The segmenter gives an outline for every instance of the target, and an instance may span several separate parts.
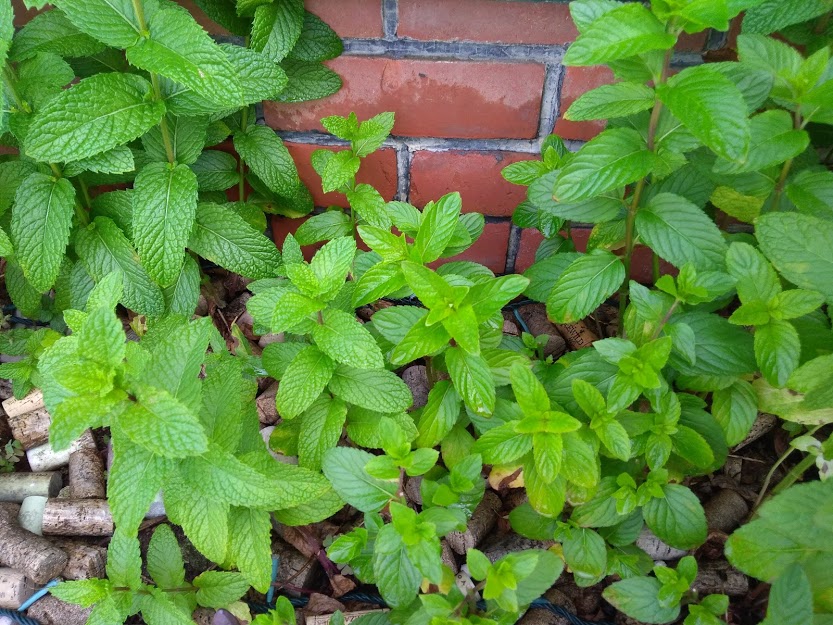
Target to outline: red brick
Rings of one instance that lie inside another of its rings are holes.
[[[451,191],[459,191],[462,197],[464,212],[478,212],[493,216],[511,216],[516,206],[526,198],[526,188],[508,182],[501,177],[501,170],[511,163],[532,159],[534,155],[511,152],[441,152],[419,151],[414,154],[411,169],[410,202],[422,208],[429,200],[435,200]]]
[[[497,0],[400,0],[398,36],[421,40],[468,41],[537,44],[562,44],[573,41],[577,35],[566,3],[562,4]]]
[[[398,189],[396,153],[394,149],[386,148],[378,151],[363,159],[360,171],[357,177],[358,182],[370,184],[388,201],[392,200]],[[301,178],[311,191],[316,206],[326,207],[332,205],[344,207],[348,206],[345,195],[335,192],[323,193],[320,177],[311,165],[311,153],[323,147],[317,145],[293,143],[286,142],[286,146],[295,161]]]
[[[362,38],[374,38],[383,37],[381,0],[306,0],[305,8],[319,17],[332,27],[341,37]]]
[[[544,69],[540,64],[451,61],[401,60],[344,56],[327,63],[344,79],[344,87],[332,97],[308,103],[285,105],[267,102],[264,106],[267,123],[275,128],[300,131],[321,130],[320,119],[331,114],[346,115],[354,110],[361,120],[385,111],[394,111],[397,119],[392,134],[403,136],[458,138],[534,138],[537,133]]]
[[[690,34],[682,33],[679,38],[675,49],[680,51],[691,52],[700,52],[704,49],[707,39],[709,31],[701,31],[701,32],[689,35]]]
[[[229,31],[211,20],[207,16],[196,4],[193,0],[176,0],[177,3],[188,9],[191,14],[198,23],[208,32],[213,35],[230,35]]]
[[[12,0],[12,5],[14,17],[14,25],[17,27],[21,27],[43,10],[31,9],[27,9],[22,0]],[[52,7],[48,4],[44,9],[45,10]]]
[[[503,273],[505,269],[510,229],[510,224],[506,221],[496,223],[487,223],[481,236],[471,247],[460,255],[431,264],[432,267],[451,261],[473,261],[484,265],[496,273]]]
[[[565,120],[563,117],[571,104],[583,94],[597,87],[613,82],[613,73],[604,66],[594,66],[592,67],[565,67],[565,75],[563,79],[559,112],[559,116],[555,124],[554,133],[566,139],[583,140],[589,140],[604,129],[606,121],[594,121],[576,122]]]
[[[515,268],[515,273],[522,273],[534,263],[536,252],[543,238],[537,230],[526,229],[522,231],[518,253],[516,257]],[[653,282],[652,258],[651,250],[644,246],[638,246],[634,251],[631,274],[632,278],[642,283],[649,284]],[[570,234],[579,252],[585,252],[591,229],[589,228],[573,228]],[[676,269],[665,261],[661,261],[661,273],[676,274]],[[622,250],[616,252],[621,254]]]

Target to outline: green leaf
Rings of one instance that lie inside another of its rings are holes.
[[[384,229],[390,229],[391,221],[387,213],[385,200],[376,189],[367,184],[359,184],[346,192],[347,198],[352,210],[355,210],[362,219],[369,224]],[[354,175],[358,168],[358,159],[346,159],[349,168],[346,173],[353,172],[350,176]]]
[[[164,501],[166,513],[171,522],[181,525],[188,538],[200,552],[210,559],[216,561],[225,561],[229,547],[229,503],[204,497],[201,492],[193,488],[181,477],[165,480]]]
[[[801,348],[799,336],[793,325],[786,321],[774,320],[755,329],[754,342],[756,358],[762,374],[771,385],[779,388],[785,386],[788,378],[798,366]]]
[[[807,21],[830,11],[833,7],[829,0],[765,0],[747,10],[743,22],[743,33],[769,34],[791,25]]]
[[[238,163],[234,156],[225,152],[214,150],[205,150],[199,156],[195,162],[190,165],[197,178],[200,192],[215,191],[224,191],[237,184],[240,178],[238,170]]]
[[[477,440],[473,449],[477,453],[481,454],[484,462],[488,464],[509,463],[514,462],[529,452],[533,447],[533,435],[517,432],[514,423],[507,423],[492,428],[482,434]],[[548,483],[553,480],[544,480]]]
[[[196,598],[198,605],[210,608],[218,609],[223,608],[240,599],[249,590],[249,583],[240,573],[219,571],[205,571],[193,579],[193,585],[197,587]]]
[[[343,365],[338,365],[329,383],[329,388],[335,395],[348,402],[361,407],[380,412],[390,413],[404,411],[409,408],[413,400],[411,393],[407,386],[395,373],[382,369],[357,369]]]
[[[685,69],[669,79],[667,83],[657,88],[657,96],[694,136],[720,156],[731,161],[739,161],[746,157],[750,142],[750,130],[746,104],[740,91],[733,82],[723,75],[705,65]]]
[[[172,462],[163,456],[148,452],[123,435],[113,436],[113,460],[107,484],[107,495],[114,522],[122,530],[129,533],[136,531],[161,487],[172,466]]]
[[[269,513],[264,511],[245,508],[232,507],[229,516],[230,555],[240,571],[249,583],[260,592],[265,593],[271,582],[271,522]]]
[[[759,508],[757,517],[734,532],[726,544],[726,554],[731,564],[746,574],[771,583],[786,572],[793,563],[810,563],[814,560],[820,564],[829,560],[833,546],[833,532],[826,520],[829,513],[833,482],[826,480],[794,485],[767,501]]]
[[[151,278],[164,287],[171,286],[179,277],[182,267],[185,249],[194,222],[197,204],[197,177],[185,164],[173,166],[166,163],[151,163],[143,168],[137,177],[134,186],[132,214],[133,236],[143,265]]]
[[[605,85],[587,92],[574,101],[565,114],[564,118],[571,121],[580,121],[626,117],[653,107],[655,100],[654,90],[641,83],[629,82],[622,82],[610,85]]]
[[[264,100],[276,100],[288,83],[288,77],[281,67],[273,62],[266,56],[251,49],[231,44],[219,44],[237,74],[242,88],[243,104],[257,104]]]
[[[458,347],[452,347],[445,352],[446,364],[452,381],[456,390],[468,407],[478,415],[489,415],[495,410],[495,389],[494,380],[487,361],[482,356],[470,354]]]
[[[11,60],[18,61],[31,58],[42,52],[53,53],[63,57],[84,57],[96,54],[104,49],[104,45],[76,28],[61,11],[49,10],[36,16],[24,26],[14,39],[9,55]]]
[[[799,287],[820,292],[829,300],[833,299],[833,248],[828,244],[833,238],[833,223],[813,216],[795,213],[772,213],[761,216],[756,224],[756,233],[761,249],[779,272],[788,280]]]
[[[678,268],[690,262],[698,271],[720,270],[723,266],[727,248],[721,232],[710,218],[699,208],[684,198],[670,193],[660,193],[649,200],[647,204],[638,211],[636,217],[636,225],[640,238],[660,256]]]
[[[294,193],[300,182],[294,161],[281,140],[271,128],[255,124],[234,135],[234,144],[235,148],[245,162],[259,178],[276,194],[290,196]]]
[[[141,35],[141,30],[131,0],[59,0],[54,3],[78,29],[97,39],[108,46],[124,49],[136,43]]]
[[[338,57],[343,51],[343,43],[335,31],[318,17],[305,10],[300,36],[289,54],[290,58],[311,62],[324,61]]]
[[[169,525],[163,524],[155,529],[149,543],[146,557],[148,572],[156,585],[163,589],[171,589],[180,588],[185,583],[185,575],[184,564],[181,551],[177,540]]]
[[[782,163],[797,156],[806,150],[809,143],[809,136],[805,130],[796,130],[790,113],[785,110],[771,110],[759,114],[751,118],[750,127],[751,139],[747,157],[740,162],[717,161],[713,171],[720,174],[734,174],[762,170]]]
[[[41,173],[34,173],[24,180],[18,188],[11,221],[11,237],[18,262],[30,284],[40,292],[48,291],[56,280],[69,238],[72,217],[74,213],[75,190],[67,179],[57,179]]]
[[[50,590],[50,594],[65,602],[75,604],[84,607],[88,607],[101,601],[111,594],[112,590],[112,585],[108,580],[100,579],[84,579],[75,581],[65,581]]]
[[[664,50],[672,48],[675,43],[675,36],[666,33],[662,23],[642,5],[631,4],[608,11],[592,21],[569,48],[563,60],[565,65],[582,66],[602,64],[630,57],[654,50]]]
[[[297,416],[309,407],[321,393],[333,376],[336,365],[330,358],[315,346],[308,346],[295,357],[284,373],[276,398],[278,412],[287,419]]]
[[[324,457],[323,470],[325,475],[336,491],[347,503],[364,512],[375,512],[380,510],[398,495],[398,480],[383,480],[370,476],[365,469],[366,464],[375,457],[371,454],[358,449],[341,447],[337,447],[327,451]]]
[[[345,236],[352,234],[352,227],[349,216],[340,210],[331,210],[320,214],[311,216],[300,225],[294,235],[299,245],[304,246]]]
[[[384,362],[381,350],[372,336],[354,316],[345,312],[327,308],[322,315],[323,324],[315,324],[312,330],[312,337],[321,350],[337,362],[364,369],[383,368]]]
[[[220,205],[208,203],[201,203],[197,205],[196,218],[188,245],[191,250],[231,271],[253,279],[272,277],[276,274],[280,263],[280,255],[274,243],[243,220],[239,215]]]
[[[142,144],[149,156],[160,162],[168,162],[168,154],[160,125],[165,124],[168,131],[168,136],[176,162],[186,165],[191,165],[197,160],[205,146],[208,123],[208,117],[181,117],[168,114],[161,123],[153,128],[142,137]]]
[[[704,511],[698,499],[691,490],[684,486],[676,484],[667,484],[661,487],[665,497],[652,499],[643,506],[643,514],[647,525],[658,537],[670,545],[682,549],[690,549],[698,546],[705,542],[707,534],[707,525]]]
[[[187,625],[192,622],[190,610],[174,600],[170,595],[155,587],[148,587],[148,593],[141,595],[139,601],[144,619],[148,625]]]
[[[813,618],[813,599],[811,586],[806,573],[801,566],[794,564],[775,580],[771,587],[766,618],[761,625],[799,625],[812,622]]]
[[[810,314],[824,304],[824,298],[820,293],[799,289],[793,289],[779,293],[770,301],[771,313],[773,318],[785,320],[796,319]]]
[[[534,182],[541,176],[545,174],[549,171],[545,164],[541,161],[533,160],[527,160],[510,164],[501,170],[501,174],[506,180],[514,184],[528,186]]]
[[[121,174],[134,171],[135,165],[133,154],[127,146],[120,146],[94,156],[69,163],[64,167],[63,172],[64,177],[74,177],[86,171],[101,173]]]
[[[187,12],[172,8],[161,8],[150,16],[148,23],[149,35],[127,50],[127,59],[132,65],[163,76],[183,85],[219,106],[235,108],[242,104],[242,88],[233,67],[222,50]]]
[[[752,336],[742,328],[732,325],[724,318],[702,312],[688,312],[675,317],[676,321],[690,326],[696,338],[695,349],[695,360],[692,364],[672,353],[669,363],[676,369],[686,375],[723,376],[741,376],[755,371],[757,367],[755,362]]]
[[[317,471],[321,470],[324,456],[327,450],[335,448],[341,436],[347,414],[347,405],[339,399],[332,400],[326,397],[322,397],[312,404],[302,415],[298,443],[298,453],[299,465]]]
[[[373,569],[378,581],[379,590],[386,602],[393,607],[404,607],[414,600],[419,591],[422,574],[415,566],[410,559],[403,539],[392,525],[386,525],[380,531],[376,541],[373,563]]]
[[[108,580],[115,586],[125,586],[136,591],[141,585],[142,565],[139,542],[136,536],[126,532],[121,528],[117,528],[108,546],[106,569]]]
[[[757,416],[757,397],[754,389],[749,383],[739,380],[727,388],[718,390],[713,393],[712,406],[712,414],[723,430],[726,437],[727,444],[731,447],[741,442],[748,434]]]
[[[459,193],[455,192],[444,196],[426,207],[422,215],[419,230],[414,240],[414,248],[423,263],[431,262],[439,258],[443,251],[448,245],[454,234],[462,207],[462,201]]]
[[[357,157],[363,158],[380,148],[391,132],[394,125],[395,117],[394,112],[383,112],[360,123],[357,132],[350,138],[352,148]]]
[[[175,315],[190,317],[197,307],[200,294],[200,270],[194,258],[186,253],[184,263],[179,274],[171,285],[163,290],[166,312]]]
[[[136,389],[139,402],[133,404],[118,416],[118,426],[135,442],[150,451],[169,458],[181,458],[204,453],[208,447],[208,442],[202,426],[197,417],[167,391],[149,388]]]
[[[336,72],[319,63],[313,63],[287,59],[281,65],[288,77],[289,81],[288,85],[275,100],[285,103],[307,101],[326,97],[337,92],[342,87],[342,80]]]
[[[581,256],[570,264],[557,280],[547,301],[547,311],[550,318],[559,323],[568,323],[582,320],[609,297],[618,290],[626,276],[623,264],[617,256],[604,250],[596,249],[589,253]]]
[[[680,606],[678,601],[669,606],[663,606],[657,598],[663,585],[655,578],[649,577],[634,577],[613,583],[603,591],[603,597],[616,608],[629,616],[645,623],[670,623],[676,620],[680,613]]]
[[[726,257],[726,263],[728,271],[736,280],[736,289],[741,302],[746,303],[758,302],[766,304],[781,292],[781,283],[775,271],[763,254],[747,243],[735,242],[729,247]]]
[[[126,143],[142,135],[161,120],[165,110],[164,104],[150,97],[151,86],[146,80],[136,74],[105,73],[86,78],[70,88],[61,92],[43,106],[34,118],[29,128],[25,150],[26,154],[35,160],[49,162],[66,162],[90,157]]]
[[[97,217],[90,226],[79,231],[76,238],[75,249],[91,277],[97,281],[114,271],[122,274],[124,289],[123,295],[120,301],[128,308],[138,313],[153,316],[161,315],[164,310],[164,300],[160,289],[150,278],[138,261],[138,257],[125,236],[112,220],[105,217]]]
[[[303,2],[299,0],[276,0],[278,1],[259,6],[255,9],[251,39],[251,45],[254,50],[262,53],[276,63],[282,61],[291,51],[302,34],[305,13]]]
[[[833,179],[833,172],[804,170],[791,178],[786,187],[786,193],[788,197],[795,205],[799,212],[830,220],[833,215]]]
[[[614,128],[603,132],[586,144],[562,170],[556,181],[553,196],[559,202],[575,202],[600,195],[606,192],[629,184],[647,176],[654,166],[654,154],[648,150],[644,139],[637,131],[627,128]]]
[[[414,442],[417,447],[430,448],[441,442],[452,429],[460,417],[461,399],[453,385],[447,379],[436,382],[429,392],[427,402],[420,413],[417,424],[419,435]]]
[[[596,532],[590,529],[581,528],[573,530],[570,538],[563,541],[563,551],[565,560],[577,583],[581,588],[597,583],[606,573],[608,560],[605,540]]]

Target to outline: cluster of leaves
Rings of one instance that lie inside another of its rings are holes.
[[[549,318],[560,324],[578,321],[619,291],[621,338],[608,338],[540,370],[541,389],[534,410],[545,417],[559,406],[559,436],[565,440],[584,425],[595,437],[596,461],[602,457],[599,484],[567,484],[567,500],[573,507],[567,528],[534,515],[553,513],[535,506],[527,464],[523,464],[532,509],[513,512],[513,527],[525,535],[561,540],[565,559],[579,583],[595,583],[611,572],[625,578],[605,591],[606,599],[641,622],[671,623],[689,603],[687,623],[717,624],[728,606],[724,597],[707,597],[699,604],[688,588],[697,572],[692,560],[674,572],[663,568],[646,577],[651,565],[616,550],[637,537],[643,523],[631,524],[628,515],[639,515],[653,532],[670,545],[688,549],[704,542],[707,528],[697,499],[682,482],[688,476],[713,471],[724,463],[728,447],[745,439],[760,409],[781,416],[797,436],[792,446],[809,452],[824,479],[829,472],[830,443],[812,435],[833,419],[833,398],[830,394],[833,334],[826,306],[833,302],[833,261],[829,247],[833,221],[833,178],[812,143],[818,127],[832,123],[829,38],[826,33],[831,7],[826,3],[754,1],[738,2],[654,1],[649,7],[598,0],[578,0],[569,7],[580,34],[565,56],[567,66],[608,65],[618,81],[582,95],[565,114],[567,120],[608,120],[607,129],[572,154],[556,136],[543,143],[541,160],[516,163],[503,170],[505,179],[528,187],[528,196],[514,214],[517,225],[538,229],[545,237],[528,272],[527,297],[546,303]],[[777,553],[790,548],[756,522],[741,530],[728,556],[741,569],[771,583],[783,574],[813,588],[815,600],[803,603],[801,613],[829,614],[830,608],[821,597],[831,584],[808,563],[800,573],[788,568],[795,560],[761,571],[766,545]],[[679,35],[709,28],[723,30],[739,11],[747,9],[738,43],[738,61],[693,66],[671,75],[672,49]],[[634,249],[642,244],[654,254],[656,289],[628,281]],[[507,444],[492,456],[483,449],[493,432],[484,434],[475,445],[488,463],[536,445],[504,425]],[[570,236],[572,223],[594,223],[585,253],[578,253]],[[785,36],[806,46],[808,57],[768,34],[785,28]],[[776,620],[783,612],[775,598],[767,622],[802,623],[812,619]],[[717,227],[728,218],[751,226],[729,233]],[[677,268],[676,276],[658,274],[660,259]],[[822,538],[808,528],[803,538],[820,547]],[[564,468],[578,461],[574,453],[564,457]],[[577,531],[584,548],[571,547]],[[536,472],[546,460],[535,454]]]
[[[6,260],[6,284],[12,301],[25,316],[46,321],[62,331],[61,311],[82,307],[93,285],[114,270],[122,275],[124,287],[121,305],[148,317],[193,314],[200,291],[199,256],[249,278],[273,277],[281,256],[264,234],[267,212],[298,216],[312,211],[313,202],[286,147],[271,129],[256,124],[254,105],[264,100],[295,102],[323,97],[339,90],[341,79],[321,63],[342,53],[341,39],[316,16],[304,10],[303,0],[199,2],[213,20],[248,42],[246,46],[215,42],[184,8],[169,0],[58,0],[15,33],[10,0],[0,1],[0,64],[4,67],[0,140],[21,153],[0,162],[0,253]],[[230,137],[239,159],[221,148]],[[226,190],[236,191],[236,201],[230,203]],[[27,5],[40,7],[45,3],[28,0]]]
[[[141,613],[143,621],[151,625],[193,625],[191,615],[196,607],[219,608],[227,606],[240,599],[249,590],[249,582],[239,572],[205,571],[188,583],[185,579],[185,570],[181,551],[176,538],[169,525],[160,525],[154,532],[147,549],[146,567],[153,584],[142,582],[139,554],[120,541],[112,541],[108,550],[107,579],[95,578],[66,582],[53,589],[52,594],[65,601],[87,607],[94,605],[88,623],[122,623],[127,616]]]

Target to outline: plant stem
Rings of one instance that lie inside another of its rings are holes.
[[[625,279],[620,289],[620,334],[624,334],[624,326],[622,322],[628,301],[630,276],[634,244],[634,226],[641,199],[647,182],[647,178],[641,178],[637,184],[628,211],[626,219],[625,250],[624,264],[625,268]],[[654,152],[656,134],[663,106],[661,100],[656,100],[650,117],[647,140],[647,149]],[[665,83],[668,76],[673,48],[665,52],[661,72],[655,87]]]
[[[658,255],[656,252],[652,252],[652,278],[655,283],[660,277],[660,260]]]
[[[758,496],[752,509],[751,518],[762,502],[765,496],[770,483],[776,471],[788,458],[797,448],[790,446],[778,459],[767,474]],[[773,490],[773,493],[783,490],[781,484],[789,480],[787,486],[791,485],[814,461],[813,457],[808,455],[805,459],[790,471]],[[817,426],[806,435],[812,436],[823,426]],[[811,461],[802,468],[808,457]],[[793,478],[793,474],[800,469],[800,473]]]
[[[809,454],[803,458],[801,462],[793,467],[788,473],[771,491],[771,495],[774,496],[793,485],[816,461],[816,457]]]
[[[651,338],[652,341],[658,338],[664,327],[668,322],[670,318],[681,302],[679,299],[675,299],[674,303],[673,303],[660,322],[659,326],[657,328]]]
[[[85,208],[88,210],[91,208],[91,198],[88,186],[81,176],[77,178],[81,190],[84,201]]]
[[[787,179],[793,164],[793,159],[789,158],[783,165],[780,176],[773,192],[772,199],[769,209],[771,211],[777,211],[780,204],[781,197],[785,187]],[[794,129],[801,129],[803,124],[800,106],[794,113]]]

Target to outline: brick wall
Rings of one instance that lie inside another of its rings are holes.
[[[576,35],[567,2],[532,0],[306,0],[307,8],[330,24],[344,40],[345,54],[328,64],[343,77],[345,87],[331,98],[297,105],[264,104],[261,121],[276,129],[298,161],[299,170],[319,206],[346,205],[343,196],[321,193],[320,180],[309,163],[310,152],[323,146],[340,146],[340,142],[325,134],[319,120],[328,115],[356,112],[361,120],[386,110],[397,113],[392,137],[381,151],[364,161],[359,179],[377,187],[385,198],[405,200],[419,206],[452,190],[461,192],[464,210],[485,213],[487,224],[482,238],[463,256],[481,262],[497,272],[523,271],[531,263],[540,238],[533,230],[522,231],[511,223],[512,210],[524,197],[525,189],[504,181],[499,173],[506,164],[537,156],[542,139],[556,131],[573,149],[599,132],[603,125],[593,122],[567,122],[560,115],[580,94],[612,79],[605,68],[565,68],[560,64],[564,51]],[[674,62],[679,66],[699,62],[701,51],[721,46],[724,38],[717,32],[683,39]],[[300,221],[275,218],[272,229],[278,244]],[[206,29],[217,36],[227,34],[206,19],[190,0],[178,0],[191,9]],[[578,229],[576,241],[585,241],[587,233]]]

